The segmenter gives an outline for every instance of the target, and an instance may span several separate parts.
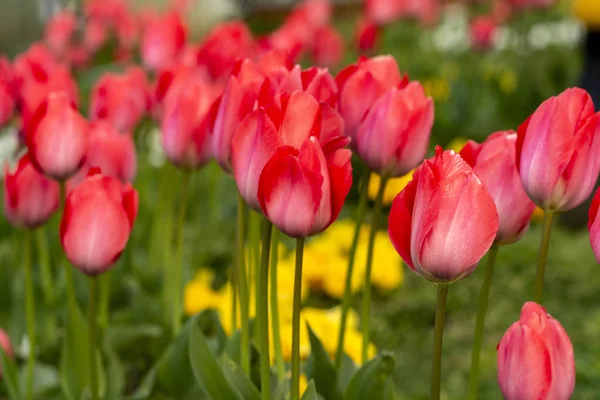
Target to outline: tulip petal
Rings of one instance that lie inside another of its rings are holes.
[[[342,115],[344,117],[347,135],[353,137],[366,113],[376,99],[384,93],[385,87],[368,71],[359,69],[351,77],[347,79],[344,85],[340,90],[340,97],[339,108]]]
[[[280,130],[280,134],[285,144],[299,149],[307,138],[313,135],[317,118],[320,118],[320,109],[319,104],[313,96],[307,93],[299,91],[295,91],[289,96],[289,100],[282,104],[282,111],[283,116]]]
[[[401,257],[411,269],[416,270],[411,255],[411,245],[413,206],[415,202],[419,170],[417,170],[413,176],[413,178],[401,192],[397,195],[392,204],[388,220],[388,231],[392,244]]]
[[[331,215],[326,227],[335,221],[339,215],[343,207],[344,203],[352,185],[352,169],[351,160],[352,154],[350,149],[339,149],[332,152],[324,154],[327,160],[328,172],[331,189]]]

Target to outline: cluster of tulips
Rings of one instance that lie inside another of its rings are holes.
[[[63,263],[67,303],[63,343],[70,369],[82,367],[74,359],[85,359],[86,388],[66,385],[69,399],[87,391],[93,400],[102,396],[98,376],[98,276],[113,267],[126,247],[138,210],[138,194],[131,184],[136,174],[136,151],[131,132],[146,118],[153,118],[160,128],[161,144],[167,159],[182,170],[181,205],[173,260],[164,273],[165,308],[172,337],[179,333],[182,320],[182,259],[186,188],[189,175],[212,160],[235,179],[239,193],[233,281],[241,318],[239,356],[241,372],[250,374],[251,344],[246,228],[248,212],[261,216],[262,226],[256,281],[256,335],[260,358],[260,398],[271,399],[271,348],[281,358],[281,338],[275,335],[269,343],[270,321],[276,320],[276,307],[269,308],[269,285],[275,285],[276,274],[270,275],[272,232],[281,232],[297,241],[293,297],[291,376],[289,392],[293,400],[300,399],[300,350],[303,251],[305,239],[325,231],[339,216],[352,185],[352,153],[356,154],[366,168],[359,184],[360,198],[346,276],[338,349],[332,368],[342,366],[345,327],[350,306],[355,253],[368,202],[369,179],[373,173],[381,177],[370,228],[361,311],[362,363],[369,367],[371,281],[374,241],[381,224],[383,198],[387,181],[414,171],[411,182],[395,197],[388,219],[389,238],[400,256],[413,271],[437,285],[438,297],[434,339],[431,398],[439,400],[445,306],[450,285],[470,275],[484,255],[489,252],[485,279],[482,286],[473,347],[470,398],[477,397],[479,358],[491,279],[498,247],[517,241],[527,230],[536,203],[546,213],[534,301],[524,304],[520,320],[511,326],[498,345],[498,380],[507,400],[568,399],[575,388],[575,366],[572,345],[562,326],[542,309],[543,282],[553,213],[573,209],[589,197],[600,173],[600,122],[589,94],[575,87],[547,100],[515,131],[494,132],[484,143],[468,142],[459,154],[436,145],[434,156],[426,160],[435,107],[420,83],[402,75],[392,56],[363,57],[334,76],[325,68],[294,65],[304,35],[312,36],[329,22],[322,10],[326,2],[309,0],[300,6],[277,33],[258,43],[241,21],[219,24],[197,47],[186,44],[186,29],[178,9],[146,17],[140,41],[133,22],[122,1],[90,2],[84,35],[76,35],[75,15],[65,12],[49,25],[45,43],[36,43],[12,62],[0,61],[0,122],[20,124],[21,156],[16,169],[5,168],[4,205],[7,220],[25,231],[25,278],[29,363],[26,398],[31,398],[36,354],[35,304],[30,257],[31,231],[45,224],[56,211],[61,212],[60,241],[70,265],[89,276],[88,323],[84,323],[75,294],[72,267]],[[115,30],[119,60],[129,60],[138,44],[144,68],[128,65],[122,73],[108,73],[99,78],[91,94],[88,119],[80,113],[77,87],[68,66],[90,58]],[[592,246],[600,262],[600,223],[595,222],[600,201],[598,194],[591,207],[589,226]],[[258,388],[233,389],[234,398],[257,398]],[[203,381],[212,398],[222,398],[211,381]],[[81,326],[90,335],[87,344],[75,336]],[[12,355],[9,339],[0,334],[6,356]],[[328,399],[329,389],[321,383],[315,389]],[[356,391],[361,379],[352,380],[348,392]],[[285,367],[277,369],[278,380],[285,379]],[[202,367],[194,371],[202,377]]]

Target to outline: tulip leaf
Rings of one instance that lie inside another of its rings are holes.
[[[261,396],[257,388],[247,375],[244,372],[241,367],[228,357],[227,354],[223,354],[222,361],[223,369],[226,378],[232,387],[234,387],[241,395],[244,400],[260,400]]]
[[[151,395],[155,385],[157,378],[157,374],[159,366],[160,361],[154,365],[143,378],[140,384],[130,398],[133,400],[141,400],[148,399]]]
[[[234,390],[226,378],[224,372],[219,365],[204,336],[197,326],[193,326],[189,338],[189,357],[193,372],[197,382],[214,400],[243,400],[242,396],[236,394]]]
[[[339,387],[338,380],[338,374],[331,360],[322,343],[307,323],[311,348],[311,353],[306,374],[308,379],[313,379],[318,393],[327,400],[342,400],[342,391]]]
[[[229,358],[235,362],[239,365],[241,365],[240,357],[241,345],[241,330],[236,330],[227,341],[224,351],[229,357]],[[249,337],[251,338],[253,334],[254,330],[254,321],[253,319],[249,321]]]
[[[351,380],[346,390],[345,400],[379,399],[384,400],[393,400],[395,395],[394,385],[390,385],[390,377],[394,370],[395,364],[393,356],[389,353],[383,353],[383,354],[369,361],[360,368],[355,374]]]
[[[286,376],[283,380],[279,381],[273,393],[272,394],[272,400],[289,400],[290,394],[290,378]]]
[[[107,341],[104,342],[104,351],[107,357],[108,362],[107,371],[107,386],[106,388],[107,398],[114,399],[122,398],[123,391],[126,383],[125,380],[125,370],[116,352],[112,349]]]
[[[301,398],[301,400],[319,400],[319,398],[316,389],[314,380],[311,380],[306,388],[304,393]]]
[[[342,360],[340,368],[338,372],[338,379],[339,387],[344,391],[345,391],[349,383],[356,372],[357,368],[353,361],[347,354],[343,353]]]
[[[2,381],[4,384],[9,395],[9,398],[13,400],[19,400],[23,399],[19,385],[17,370],[13,360],[7,356],[0,346],[0,364],[2,371]]]

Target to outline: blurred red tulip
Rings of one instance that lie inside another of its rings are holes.
[[[519,127],[516,148],[516,157],[522,183],[529,197],[540,207],[549,211],[567,211],[577,206],[590,196],[600,172],[600,113],[594,113],[594,105],[590,96],[584,89],[572,88],[543,102],[533,114]]]
[[[386,91],[402,84],[402,78],[395,59],[388,54],[371,58],[361,57],[356,64],[346,67],[337,75],[336,80],[339,91],[339,110],[345,121],[347,134],[353,138],[361,121],[373,103]]]
[[[440,0],[364,0],[365,10],[366,17],[378,24],[387,24],[402,18],[415,18],[425,25],[430,25],[436,21],[439,17],[441,6]]]
[[[315,37],[311,49],[312,58],[317,65],[327,67],[336,67],[342,61],[344,54],[344,40],[341,34],[331,26],[324,26],[315,31]]]
[[[102,175],[99,170],[94,168],[83,182],[67,195],[65,207],[60,226],[60,235],[62,247],[68,259],[76,268],[89,275],[96,275],[105,271],[115,263],[123,251],[129,238],[138,209],[138,195],[135,189],[128,184],[121,183],[118,179]]]
[[[591,206],[589,210],[589,218],[588,227],[590,235],[590,239],[591,245],[597,260],[600,264],[600,218],[598,218],[598,211],[600,207],[600,188],[596,193],[593,199]]]
[[[5,166],[4,177],[4,208],[7,219],[15,226],[33,229],[45,224],[55,211],[57,211],[59,204],[59,184],[41,174],[33,167],[29,155],[25,154],[19,161],[15,171],[11,172],[7,164]]]
[[[11,120],[15,106],[15,102],[10,91],[8,87],[0,83],[0,128],[2,127]]]
[[[280,146],[289,146],[299,150],[310,136],[316,137],[325,149],[329,142],[335,143],[335,141],[343,131],[343,121],[341,117],[335,118],[337,112],[325,103],[320,103],[311,95],[302,91],[280,94],[270,106],[252,111],[239,125],[232,139],[232,159],[234,175],[241,195],[252,208],[259,210],[258,191],[259,179],[265,166]]]
[[[434,109],[433,100],[425,94],[423,87],[417,82],[411,82],[403,88],[392,88],[374,102],[365,116],[354,136],[354,141],[353,145],[360,157],[368,167],[382,176],[391,177],[403,176],[422,162],[426,154],[434,118]]]
[[[83,36],[83,44],[85,49],[91,52],[95,52],[99,50],[104,46],[108,39],[109,34],[109,30],[106,24],[102,21],[98,19],[89,19],[85,25]]]
[[[40,83],[44,83],[48,81],[59,67],[61,65],[52,53],[41,43],[33,43],[27,50],[16,57],[13,64],[14,71],[20,84],[26,81],[32,81]]]
[[[411,269],[420,275],[432,281],[440,283],[448,283],[464,278],[472,273],[480,260],[492,245],[499,227],[498,214],[492,197],[468,164],[457,154],[450,150],[444,152],[438,145],[435,157],[427,160],[415,170],[412,180],[395,199],[390,210],[388,229],[390,238],[396,250]]]
[[[0,329],[0,346],[2,347],[2,351],[5,353],[8,358],[14,358],[14,353],[10,338],[6,332],[2,329]],[[2,371],[0,367],[0,379],[2,376]]]
[[[487,50],[492,48],[493,46],[494,33],[496,33],[497,25],[494,17],[488,16],[479,16],[471,21],[470,32],[471,44],[473,48],[480,50]]]
[[[75,14],[69,10],[63,10],[52,17],[45,27],[44,40],[51,51],[58,56],[64,56],[71,45],[71,41],[77,28],[77,20]]]
[[[481,144],[469,140],[460,153],[463,158],[473,169],[477,175],[486,186],[495,202],[499,217],[499,229],[495,241],[500,244],[507,244],[515,242],[527,231],[535,205],[529,198],[523,189],[515,161],[515,147],[517,135],[514,131],[504,131],[491,134],[486,141]]]
[[[229,75],[234,67],[237,60],[247,58],[255,58],[258,49],[255,41],[249,29],[243,21],[229,21],[218,25],[208,34],[201,44],[197,54],[197,63],[200,65],[205,65],[213,79],[226,79]]]
[[[46,175],[59,180],[64,180],[76,173],[83,163],[87,145],[88,129],[88,123],[78,112],[66,92],[56,92],[50,94],[40,105],[33,114],[26,135],[26,141],[30,152],[31,160],[36,167]]]
[[[523,305],[519,321],[512,324],[502,338],[497,348],[498,358],[498,382],[506,400],[550,399],[555,400],[568,400],[573,393],[575,382],[575,363],[573,349],[570,339],[560,323],[549,315],[543,307],[533,302],[528,302]]]
[[[109,73],[104,74],[97,82],[92,91],[91,97],[90,114],[90,119],[95,120],[106,120],[112,124],[116,129],[122,132],[131,132],[146,113],[150,110],[151,104],[150,85],[147,80],[145,72],[140,67],[130,67],[123,74]]]
[[[141,44],[141,55],[145,66],[152,70],[159,70],[168,66],[179,54],[183,49],[185,45],[187,34],[187,28],[182,17],[179,13],[173,11],[162,15],[152,15],[148,17],[144,25],[143,34]]]
[[[330,141],[322,147],[317,138],[313,136],[304,141],[299,150],[291,146],[280,147],[266,164],[260,175],[258,190],[258,200],[265,216],[286,235],[293,237],[305,237],[314,235],[326,229],[339,215],[351,186],[352,182],[351,151],[343,148],[349,141],[349,137]]]
[[[370,20],[366,18],[363,18],[358,21],[356,29],[355,38],[355,42],[358,49],[361,53],[368,53],[375,50],[378,44],[380,34],[378,26]]]

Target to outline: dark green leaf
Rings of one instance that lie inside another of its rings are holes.
[[[154,388],[157,377],[157,373],[159,368],[160,361],[152,367],[144,377],[136,390],[131,397],[132,400],[141,400],[148,399],[152,393]]]
[[[108,341],[105,341],[104,350],[107,357],[108,363],[106,374],[107,379],[106,386],[106,390],[107,398],[112,399],[117,399],[122,398],[123,391],[126,383],[125,380],[125,370],[118,356],[109,344]]]
[[[329,356],[318,337],[314,333],[308,325],[309,336],[311,347],[311,354],[306,374],[308,379],[313,379],[318,393],[327,400],[342,400],[342,392],[338,385],[338,374]]]
[[[394,386],[389,384],[391,375],[393,372],[395,364],[393,356],[388,353],[384,353],[363,365],[355,374],[347,387],[345,399],[350,400],[376,399],[385,400],[394,400]]]
[[[67,295],[67,322],[60,360],[60,368],[61,386],[67,399],[72,400],[79,400],[82,394],[89,383],[89,362],[88,339],[88,328],[81,311],[75,300]]]
[[[6,388],[9,395],[12,400],[20,400],[23,398],[21,394],[17,372],[16,366],[11,358],[7,357],[7,356],[0,346],[0,364],[2,368],[2,382],[4,382]]]
[[[225,354],[223,354],[222,361],[223,369],[226,378],[232,387],[234,387],[244,400],[260,400],[261,396],[257,388],[250,379],[238,365]]]

